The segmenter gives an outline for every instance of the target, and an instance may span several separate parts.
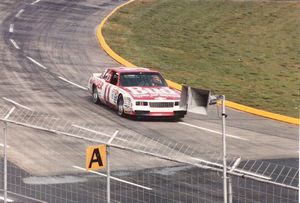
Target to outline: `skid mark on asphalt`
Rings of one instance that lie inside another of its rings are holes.
[[[177,123],[181,124],[195,128],[205,131],[220,135],[222,135],[222,133],[217,131],[202,127],[198,126],[183,122],[179,122]],[[226,133],[226,137],[229,137],[234,139],[238,139],[246,141],[250,141],[248,139],[233,135],[229,134]]]

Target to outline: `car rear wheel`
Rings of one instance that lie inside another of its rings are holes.
[[[93,98],[93,102],[96,104],[100,104],[100,100],[98,95],[98,91],[96,87],[94,87],[93,90],[93,96],[92,94]]]
[[[123,96],[119,96],[117,104],[117,114],[120,116],[124,116],[124,101],[122,97]]]

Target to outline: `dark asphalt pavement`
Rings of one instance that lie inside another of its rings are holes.
[[[184,144],[192,148],[204,151],[214,151],[221,152],[221,136],[214,131],[221,131],[221,121],[218,116],[218,111],[216,107],[210,107],[208,116],[202,116],[190,114],[179,122],[143,120],[139,121],[118,117],[114,111],[108,108],[93,104],[91,97],[88,92],[61,79],[64,78],[85,88],[88,80],[92,72],[99,72],[110,66],[119,66],[101,48],[95,36],[96,28],[103,18],[114,8],[125,1],[117,0],[1,0],[0,5],[0,66],[1,70],[0,79],[0,99],[7,104],[11,104],[1,98],[4,97],[37,111],[55,115],[67,120],[104,126],[109,126],[112,130],[129,131],[150,138],[159,138],[163,140]],[[299,130],[297,126],[263,118],[227,108],[227,133],[232,136],[227,139],[228,153],[234,155],[253,160],[270,160],[274,162],[295,166],[299,151]],[[9,151],[9,160],[32,175],[53,175],[62,173],[65,166],[59,165],[62,161],[66,163],[78,163],[78,159],[71,154],[64,151],[66,147],[71,148],[75,145],[81,146],[83,156],[86,143],[57,137],[53,141],[37,131],[28,129],[24,130],[10,125],[8,143],[11,147]],[[136,168],[143,169],[175,165],[167,161],[153,160],[152,165],[148,165],[149,158],[138,154],[136,161],[130,163],[123,157],[134,155],[123,151],[115,150],[115,160],[112,164],[115,171]],[[37,146],[42,146],[50,151],[39,155],[37,159]],[[49,156],[50,152],[57,155],[52,157],[49,163]],[[17,151],[22,145],[22,152]],[[45,170],[40,170],[43,166]]]

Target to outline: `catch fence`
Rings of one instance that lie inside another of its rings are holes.
[[[0,187],[2,191],[7,190],[8,199],[20,202],[107,202],[107,183],[106,170],[94,171],[86,171],[85,166],[86,157],[85,153],[86,147],[108,143],[112,136],[116,135],[110,144],[111,148],[111,180],[110,190],[111,202],[223,202],[222,157],[218,152],[212,152],[202,151],[186,145],[160,138],[149,138],[130,130],[120,130],[117,134],[113,126],[105,126],[67,121],[58,117],[2,103],[0,107],[0,120],[7,125],[7,143],[6,154],[2,153]],[[228,156],[227,162],[230,192],[228,198],[229,202],[298,202],[298,190],[299,172],[298,168],[293,168],[256,160],[245,160],[235,156]],[[4,155],[7,155],[9,161],[5,164]],[[5,168],[7,168],[7,181],[5,181]],[[5,133],[1,133],[3,139]]]

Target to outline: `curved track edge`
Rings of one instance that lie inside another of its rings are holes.
[[[104,25],[109,18],[121,8],[135,1],[136,0],[131,0],[120,5],[113,10],[103,19],[99,25],[96,30],[96,36],[101,46],[108,55],[116,61],[126,67],[136,67],[136,65],[135,65],[123,58],[111,49],[107,43],[104,37],[102,32]],[[295,118],[282,115],[250,107],[230,101],[226,101],[226,106],[234,109],[249,113],[260,116],[287,123],[293,124],[300,125],[300,119]],[[167,80],[169,86],[176,89],[181,90],[181,85],[170,80]]]

